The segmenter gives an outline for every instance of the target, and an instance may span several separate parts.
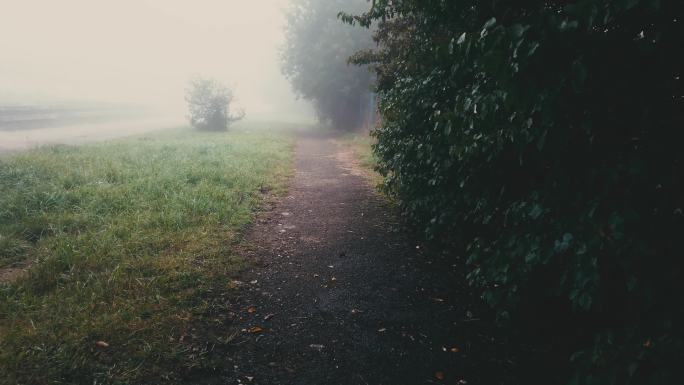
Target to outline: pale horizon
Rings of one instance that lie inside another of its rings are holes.
[[[289,4],[289,0],[264,0],[257,2],[230,0],[201,0],[192,2],[179,0],[122,0],[115,2],[84,0],[66,0],[55,2],[34,0],[16,1],[0,0],[3,11],[0,15],[0,50],[3,59],[0,63],[0,103],[107,103],[144,106],[161,109],[168,115],[180,118],[185,116],[184,89],[189,78],[199,76],[214,78],[232,88],[237,98],[236,107],[243,108],[251,119],[311,119],[311,111],[308,103],[297,99],[280,71],[279,48],[283,41],[284,8]]]

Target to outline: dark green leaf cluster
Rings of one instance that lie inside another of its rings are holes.
[[[684,88],[680,77],[684,71],[684,2],[663,0],[491,1],[457,0],[376,0],[370,12],[359,16],[341,15],[345,21],[367,26],[378,21],[378,50],[357,53],[354,62],[371,65],[376,71],[382,123],[374,134],[378,140],[375,148],[388,191],[401,199],[406,216],[424,226],[427,237],[450,244],[468,262],[470,283],[482,291],[484,299],[495,308],[502,323],[533,330],[564,367],[550,383],[603,384],[651,384],[682,383],[684,304],[683,246],[677,239],[684,234]]]

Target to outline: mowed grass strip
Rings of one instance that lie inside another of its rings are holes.
[[[287,135],[256,130],[209,134],[182,130],[81,147],[63,146],[42,149],[0,159],[0,264],[6,266],[25,260],[32,261],[30,271],[13,282],[0,283],[0,384],[100,384],[179,383],[198,372],[214,370],[221,364],[212,352],[230,340],[227,314],[231,275],[241,268],[242,261],[230,251],[261,200],[265,191],[282,189],[284,180],[291,171],[292,141]]]

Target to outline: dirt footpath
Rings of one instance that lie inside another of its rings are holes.
[[[296,173],[287,197],[274,204],[248,232],[244,254],[254,267],[243,276],[240,297],[232,306],[239,313],[234,321],[237,333],[226,358],[233,371],[222,376],[222,384],[387,384],[479,384],[487,374],[482,372],[486,357],[473,358],[472,344],[486,345],[485,341],[472,341],[467,328],[478,321],[476,311],[468,308],[462,281],[450,262],[428,259],[406,233],[398,230],[397,221],[389,204],[377,194],[347,149],[330,137],[309,134],[300,137],[296,154]]]

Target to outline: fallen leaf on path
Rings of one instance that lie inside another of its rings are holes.
[[[264,329],[258,326],[256,326],[249,329],[248,330],[249,333],[255,334],[260,333],[264,331]]]
[[[453,347],[449,350],[453,353],[457,353],[461,350],[460,349],[456,347]]]
[[[106,348],[110,346],[109,345],[107,342],[103,341],[99,341],[95,342],[95,346],[96,345],[100,347]]]
[[[222,343],[227,344],[231,342],[237,337],[238,333],[236,330],[235,332],[225,337],[219,337],[217,340]]]
[[[266,321],[267,321],[275,316],[275,314],[269,314],[265,316],[264,319]]]
[[[247,310],[248,313],[255,313],[257,309],[256,308],[255,306],[250,306]]]
[[[444,380],[445,377],[443,372],[439,371],[435,373],[435,377],[439,380]]]

